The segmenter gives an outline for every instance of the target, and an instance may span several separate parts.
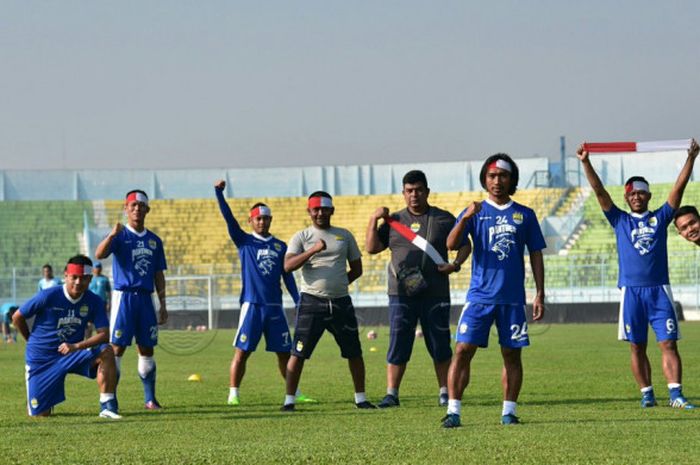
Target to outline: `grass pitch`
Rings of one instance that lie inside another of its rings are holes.
[[[700,411],[680,411],[666,407],[667,395],[657,347],[649,347],[659,407],[643,410],[639,406],[639,393],[629,370],[628,345],[616,341],[615,325],[531,325],[531,347],[524,350],[525,380],[517,411],[525,424],[506,427],[499,425],[501,405],[500,356],[493,334],[490,348],[478,352],[473,363],[472,380],[463,401],[463,428],[442,431],[439,421],[446,411],[437,405],[437,389],[432,366],[422,342],[418,341],[401,390],[401,407],[384,411],[361,411],[354,409],[352,384],[347,367],[330,335],[325,335],[312,359],[307,362],[300,386],[304,393],[321,401],[318,405],[300,405],[294,414],[279,412],[285,389],[273,355],[260,350],[251,357],[241,391],[241,407],[226,406],[232,330],[220,330],[204,349],[188,355],[178,355],[157,349],[158,397],[165,408],[162,412],[142,410],[142,389],[136,373],[136,354],[133,347],[125,354],[119,395],[123,421],[114,422],[98,419],[97,389],[94,382],[71,375],[67,381],[67,401],[57,407],[52,419],[27,418],[25,403],[23,344],[0,345],[0,456],[3,464],[24,463],[28,464],[217,463],[395,463],[640,464],[683,464],[700,462]],[[700,323],[682,323],[681,353],[684,363],[684,392],[690,399],[700,404]],[[385,393],[385,356],[389,331],[380,327],[377,341],[362,340],[367,368],[368,398],[377,403]],[[182,335],[162,333],[163,342],[182,339]],[[186,381],[192,373],[199,373],[204,380],[200,383]]]

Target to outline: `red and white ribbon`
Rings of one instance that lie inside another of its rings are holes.
[[[412,231],[409,227],[392,218],[387,218],[386,221],[389,225],[389,226],[414,245],[426,253],[433,261],[437,265],[444,265],[446,262],[439,253],[426,239]]]
[[[272,217],[271,210],[269,207],[265,206],[259,206],[250,210],[250,218],[254,218],[260,216],[265,216]]]
[[[689,150],[691,143],[691,139],[684,139],[680,140],[671,140],[643,142],[602,142],[584,143],[584,150],[593,153],[607,153],[630,152],[655,152],[668,151]]]
[[[76,276],[85,275],[92,275],[92,267],[89,265],[85,265],[72,263],[68,263],[66,267],[66,271],[68,275],[78,275]]]
[[[142,193],[138,192],[131,192],[126,198],[126,203],[128,204],[132,202],[140,202],[145,204],[148,205],[148,197]]]
[[[312,209],[313,208],[324,208],[322,207],[332,208],[333,206],[331,198],[320,196],[315,196],[317,197],[312,197],[308,199],[308,208]]]

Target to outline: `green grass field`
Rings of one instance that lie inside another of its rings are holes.
[[[159,400],[166,408],[159,412],[142,411],[142,389],[136,374],[136,354],[132,348],[125,357],[119,395],[123,421],[115,422],[98,419],[97,389],[94,382],[74,376],[67,378],[67,401],[57,407],[53,418],[33,419],[26,416],[24,381],[23,344],[0,345],[0,456],[3,464],[231,463],[385,463],[650,464],[679,464],[700,463],[700,411],[678,411],[666,407],[667,393],[661,372],[658,349],[650,348],[659,407],[643,411],[639,406],[639,393],[630,374],[627,344],[617,342],[615,325],[532,325],[532,346],[524,351],[525,381],[518,408],[523,425],[506,427],[499,425],[501,404],[499,352],[496,345],[477,353],[463,406],[463,428],[442,431],[439,421],[446,411],[437,405],[437,388],[431,364],[421,340],[417,345],[401,390],[402,407],[385,411],[359,411],[354,408],[350,375],[330,335],[326,335],[304,371],[301,387],[305,394],[321,400],[320,404],[299,406],[297,413],[279,413],[284,391],[274,356],[260,351],[251,358],[241,392],[242,407],[226,406],[232,331],[220,331],[206,350],[186,356],[157,351]],[[682,323],[685,394],[693,400],[700,401],[700,323]],[[372,401],[379,401],[385,392],[385,352],[388,340],[386,329],[380,329],[377,341],[363,341],[367,366],[368,394]],[[187,382],[188,375],[199,372],[202,383]],[[180,335],[163,333],[164,343]]]

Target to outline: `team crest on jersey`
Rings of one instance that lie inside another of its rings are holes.
[[[30,402],[31,407],[34,409],[36,409],[39,405],[38,399],[34,398],[32,398]]]
[[[416,233],[421,229],[421,227],[420,223],[415,222],[410,225],[411,232],[412,230],[415,234]]]
[[[157,243],[154,239],[150,239],[148,242],[149,247],[154,250],[157,248]]]
[[[346,239],[344,237],[340,235],[336,235],[335,237],[336,241],[341,242],[342,242]]]
[[[85,317],[88,315],[89,309],[87,305],[82,305],[79,310],[79,314],[81,317]]]
[[[301,352],[303,349],[304,345],[302,341],[298,341],[296,345],[296,350],[297,352]]]
[[[657,217],[653,216],[649,219],[649,225],[653,227],[656,227],[658,223]]]
[[[514,212],[512,216],[513,222],[516,224],[522,224],[523,220],[523,214],[520,212]]]
[[[247,340],[247,335],[245,334],[241,334],[240,338],[239,338],[241,343],[245,343]]]
[[[278,243],[274,243],[274,247],[277,252],[280,252],[282,249],[282,245]]]

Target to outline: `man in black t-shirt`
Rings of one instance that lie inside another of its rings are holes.
[[[399,406],[399,387],[412,351],[417,323],[420,319],[427,349],[433,360],[440,390],[439,405],[447,405],[447,374],[452,354],[449,324],[450,301],[449,274],[458,271],[470,252],[470,245],[465,245],[459,252],[455,262],[447,263],[446,239],[455,222],[455,218],[451,213],[428,204],[429,190],[425,173],[415,170],[407,173],[403,179],[403,193],[407,208],[391,215],[386,207],[379,207],[370,218],[366,238],[366,250],[373,255],[388,248],[391,252],[391,261],[388,272],[388,286],[390,317],[390,341],[387,357],[387,394],[378,406],[382,408]],[[438,264],[421,248],[398,231],[401,227],[410,234],[414,234],[427,240],[428,245],[442,258]],[[398,228],[389,226],[391,221],[396,221]],[[384,223],[378,227],[378,219],[384,219]]]

